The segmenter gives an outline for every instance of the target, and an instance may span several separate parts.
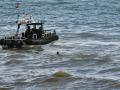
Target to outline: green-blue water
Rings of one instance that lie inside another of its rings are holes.
[[[57,32],[60,38],[59,40],[44,46],[34,47],[30,49],[22,50],[4,50],[0,49],[0,90],[6,89],[7,90],[66,90],[120,90],[120,0],[0,0],[0,36],[11,34],[15,33],[17,27],[15,23],[17,16],[17,12],[15,6],[18,1],[20,4],[20,14],[24,13],[32,15],[39,20],[43,20],[45,22],[44,29],[55,29]],[[64,71],[72,75],[71,77],[67,78],[60,79],[56,81],[47,82],[46,79],[49,79],[56,71]],[[56,55],[56,51],[60,51],[60,55]]]

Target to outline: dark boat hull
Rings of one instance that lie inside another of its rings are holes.
[[[0,45],[4,48],[2,49],[16,48],[22,48],[24,44],[25,45],[43,45],[48,44],[54,41],[59,39],[60,38],[56,35],[55,35],[53,36],[52,36],[48,38],[32,39],[1,39],[0,41]]]
[[[59,39],[59,37],[57,35],[46,39],[42,38],[44,39],[28,39],[24,40],[25,44],[28,45],[42,45],[47,44],[51,42]]]

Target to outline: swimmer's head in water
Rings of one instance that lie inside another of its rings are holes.
[[[57,52],[57,55],[59,55],[59,52]]]

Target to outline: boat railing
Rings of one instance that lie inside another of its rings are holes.
[[[22,37],[18,38],[13,38],[5,37],[4,40],[17,40],[15,41],[20,40],[27,40],[24,38],[20,38]]]
[[[5,37],[1,39],[8,40],[25,40],[27,38],[24,38],[20,35],[22,34],[18,34],[13,36],[7,35],[2,36]]]
[[[52,29],[53,30],[44,30],[44,33],[52,33],[56,34],[56,30]]]
[[[54,30],[51,32],[51,31],[52,30],[44,30],[47,31],[47,32],[44,32],[42,35],[42,38],[45,38],[46,39],[51,37],[52,36],[56,35],[56,31]],[[50,31],[49,33],[48,31],[49,31]]]

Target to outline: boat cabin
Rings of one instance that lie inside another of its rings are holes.
[[[43,23],[29,23],[31,24],[26,24],[26,31],[22,33],[22,37],[24,38],[33,39],[40,39],[41,38],[43,33],[44,33],[43,27]]]

